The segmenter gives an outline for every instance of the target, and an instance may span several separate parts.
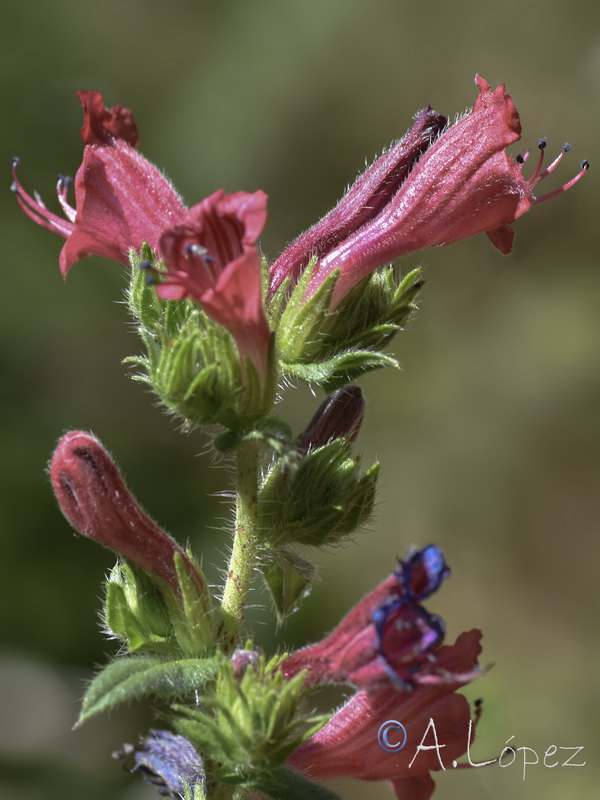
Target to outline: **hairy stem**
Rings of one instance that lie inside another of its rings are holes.
[[[231,653],[238,643],[243,622],[247,596],[249,591],[256,559],[257,543],[256,531],[257,527],[258,457],[256,441],[243,441],[238,448],[236,475],[237,480],[235,533],[221,608],[220,636],[222,641],[222,648],[225,653]]]

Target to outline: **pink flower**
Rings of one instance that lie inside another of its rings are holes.
[[[266,221],[266,195],[262,192],[225,194],[220,190],[190,209],[186,209],[173,187],[156,167],[137,153],[138,131],[130,111],[119,106],[106,110],[100,92],[81,92],[77,93],[85,111],[81,134],[85,144],[83,162],[75,177],[75,209],[67,201],[68,180],[60,177],[57,188],[58,197],[66,218],[62,218],[47,209],[37,194],[32,197],[23,188],[16,174],[18,160],[13,163],[14,190],[21,206],[32,220],[67,239],[60,256],[60,269],[65,276],[73,264],[88,255],[97,255],[125,264],[129,263],[129,251],[148,243],[164,260],[167,273],[156,291],[165,299],[193,298],[211,318],[228,329],[236,341],[241,355],[250,358],[260,375],[266,374],[270,335],[262,301],[261,263],[256,241]]]
[[[117,106],[106,110],[99,92],[78,92],[84,111],[82,134],[85,144],[83,162],[75,176],[75,209],[67,201],[68,180],[60,177],[56,191],[66,219],[48,210],[36,192],[33,198],[24,190],[16,174],[17,160],[13,163],[13,187],[20,205],[31,219],[67,240],[60,254],[60,268],[64,277],[75,262],[87,256],[96,255],[125,264],[129,264],[128,255],[130,248],[139,249],[145,241],[156,249],[162,232],[168,227],[180,221],[185,209],[173,187],[156,167],[136,152],[132,144],[137,144],[137,130],[130,111]]]
[[[333,293],[332,307],[336,306],[357,283],[377,268],[407,253],[426,247],[446,245],[485,231],[493,244],[505,254],[511,252],[514,234],[509,225],[536,204],[565,191],[580,179],[589,165],[584,160],[579,174],[559,188],[541,197],[535,197],[533,192],[537,184],[556,168],[568,146],[547,169],[542,169],[544,141],[539,162],[530,178],[526,180],[521,173],[526,157],[509,158],[505,151],[507,147],[519,140],[521,132],[520,120],[511,98],[501,85],[493,91],[483,77],[475,77],[480,92],[472,111],[424,145],[421,156],[402,177],[402,182],[380,211],[367,219],[362,226],[351,226],[341,241],[331,247],[326,241],[327,225],[319,226],[319,243],[312,243],[313,252],[320,257],[307,291],[308,296],[313,293],[333,270],[339,269],[341,273]],[[289,251],[294,252],[295,242],[279,258],[275,265],[287,264]],[[368,180],[369,170],[355,185]]]
[[[78,532],[98,542],[167,582],[177,595],[180,591],[174,561],[175,553],[179,554],[201,591],[208,592],[204,582],[181,547],[149,518],[128,490],[116,465],[99,440],[87,432],[73,431],[61,437],[50,464],[50,477],[55,494],[64,515]]]
[[[350,684],[360,689],[331,719],[324,727],[292,754],[287,765],[306,773],[309,778],[317,781],[345,777],[367,780],[389,780],[401,800],[428,800],[435,787],[429,771],[443,769],[466,751],[472,736],[469,705],[464,697],[455,694],[456,689],[482,674],[477,662],[481,632],[477,630],[462,634],[453,646],[443,646],[444,621],[424,610],[420,603],[438,589],[450,572],[440,549],[430,545],[399,562],[398,569],[360,602],[325,639],[288,657],[280,667],[285,676],[290,678],[304,670],[306,686],[332,682]],[[406,746],[392,753],[380,746],[378,731],[389,720],[402,722],[406,731]],[[437,752],[420,746],[428,734],[428,725],[431,718],[441,747]]]
[[[447,118],[437,114],[429,107],[418,112],[412,129],[369,167],[355,182],[340,201],[326,216],[296,239],[273,264],[270,271],[270,290],[273,294],[287,276],[295,281],[313,257],[323,257],[357,230],[377,216],[390,201],[403,183],[417,158],[428,148],[447,123]]]
[[[164,231],[160,237],[159,246],[167,273],[157,287],[157,292],[162,299],[176,300],[192,297],[213,320],[225,327],[234,337],[241,355],[249,357],[261,375],[266,372],[270,333],[263,307],[260,255],[256,243],[266,220],[266,196],[261,190],[251,194],[240,192],[229,195],[220,190],[186,211],[180,222]]]
[[[473,630],[459,636],[454,645],[441,647],[435,652],[437,668],[456,677],[427,684],[419,684],[411,691],[395,691],[390,687],[359,691],[342,707],[324,727],[296,750],[288,760],[288,765],[305,773],[311,780],[322,781],[339,778],[353,778],[368,781],[388,780],[400,800],[429,800],[436,786],[429,772],[453,768],[453,762],[467,751],[473,735],[469,705],[464,697],[454,692],[477,674],[477,658],[480,652],[481,631]],[[382,748],[378,741],[378,732],[387,721],[400,721],[406,730],[406,746],[391,753]],[[436,737],[440,747],[428,750],[421,748],[433,746]]]
[[[429,682],[436,679],[437,671],[436,659],[431,655],[443,641],[444,627],[442,620],[426,611],[419,603],[436,591],[450,573],[441,551],[435,546],[431,545],[409,555],[388,578],[356,605],[330,634],[321,641],[289,656],[281,665],[282,672],[289,678],[307,669],[306,684],[345,683],[361,688],[375,689],[381,687],[411,688],[421,682]]]

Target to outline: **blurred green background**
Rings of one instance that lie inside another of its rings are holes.
[[[550,189],[571,177],[584,156],[592,160],[592,172],[572,192],[536,209],[518,222],[514,255],[505,259],[482,237],[403,259],[404,269],[425,264],[427,282],[416,318],[394,344],[404,371],[370,376],[363,382],[370,402],[359,444],[368,464],[376,457],[384,463],[379,502],[372,528],[349,545],[321,557],[323,581],[279,635],[289,647],[317,638],[390,570],[409,543],[442,545],[454,575],[429,605],[448,621],[449,638],[476,625],[485,632],[484,662],[496,662],[492,671],[468,690],[486,701],[475,758],[496,756],[510,737],[542,754],[548,746],[584,746],[584,768],[531,766],[524,781],[519,765],[441,775],[436,798],[558,800],[593,797],[600,781],[598,589],[600,497],[600,333],[596,162],[600,91],[600,31],[598,5],[586,0],[488,3],[384,0],[220,0],[135,0],[11,2],[0,10],[1,148],[6,180],[1,212],[3,266],[0,350],[1,499],[0,800],[143,799],[157,794],[108,759],[112,749],[146,731],[148,709],[130,709],[70,731],[85,678],[114,651],[98,627],[100,584],[112,561],[109,554],[73,534],[55,506],[44,470],[57,437],[70,428],[89,428],[111,449],[148,511],[182,541],[190,539],[215,583],[228,542],[220,527],[231,511],[216,495],[228,477],[205,457],[202,432],[183,436],[119,362],[140,349],[121,302],[125,276],[117,265],[89,258],[62,281],[56,264],[62,241],[27,220],[8,190],[10,157],[22,156],[21,179],[52,204],[57,173],[74,174],[81,159],[79,89],[101,89],[108,103],[132,107],[141,131],[141,151],[167,172],[190,205],[218,188],[267,191],[270,218],[261,245],[270,258],[333,204],[364,164],[410,125],[413,112],[427,104],[451,116],[474,103],[476,71],[493,84],[505,82],[521,114],[526,146],[546,135],[551,155],[568,139],[573,151],[544,187]],[[302,390],[285,400],[285,412],[298,430],[319,402]],[[347,800],[390,798],[386,786],[341,782],[336,786]],[[272,648],[276,630],[269,610],[256,610],[260,639]]]

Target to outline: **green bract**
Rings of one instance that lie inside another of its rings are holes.
[[[360,475],[360,458],[352,456],[350,443],[343,437],[309,451],[301,457],[294,468],[279,460],[268,471],[259,493],[258,527],[263,538],[274,545],[300,544],[318,546],[332,544],[354,531],[368,520],[372,510],[379,467],[377,462],[364,474]]]
[[[307,798],[330,798],[334,796],[282,767],[289,755],[327,721],[328,716],[307,718],[306,714],[298,714],[299,706],[307,691],[303,687],[304,673],[288,681],[277,668],[281,658],[275,658],[268,662],[261,655],[256,666],[248,666],[241,677],[235,675],[232,663],[224,658],[220,659],[217,677],[213,692],[203,696],[199,708],[176,706],[177,717],[174,723],[177,731],[184,736],[208,759],[214,763],[217,779],[230,784],[270,792],[279,787],[274,797]],[[293,786],[300,786],[307,793],[301,794]],[[289,782],[291,788],[287,794],[284,790]]]
[[[273,402],[274,377],[272,365],[263,380],[249,359],[242,364],[234,341],[226,329],[211,320],[193,300],[165,301],[157,297],[155,288],[148,280],[148,273],[138,268],[141,262],[155,263],[154,253],[145,246],[140,254],[131,251],[132,274],[127,299],[129,307],[138,324],[138,331],[146,349],[146,355],[129,357],[125,360],[142,368],[134,378],[149,384],[167,409],[182,418],[187,426],[219,424],[234,430],[247,429],[256,421],[267,415]]]
[[[154,576],[150,576],[133,563],[123,559],[112,569],[106,584],[106,596],[103,616],[108,632],[123,642],[129,652],[149,652],[175,656],[201,656],[214,648],[215,635],[214,624],[214,612],[210,595],[199,588],[179,554],[174,555],[180,594],[175,595],[169,585]],[[202,576],[200,568],[189,554],[195,569]]]
[[[414,300],[422,284],[419,269],[414,270],[402,279],[394,267],[387,267],[364,279],[334,310],[330,310],[332,294],[339,276],[337,271],[332,272],[309,299],[305,295],[315,264],[311,262],[289,296],[289,282],[284,282],[272,299],[270,306],[272,321],[278,332],[277,347],[282,372],[322,385],[329,391],[354,380],[363,373],[388,366],[397,367],[398,361],[380,351],[406,323],[415,308]]]

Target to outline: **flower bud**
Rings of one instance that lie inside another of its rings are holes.
[[[50,475],[53,488],[63,514],[78,532],[97,541],[136,564],[146,571],[164,580],[177,594],[181,592],[174,559],[178,553],[201,592],[208,592],[204,580],[181,547],[149,518],[128,490],[116,465],[97,438],[86,432],[72,431],[61,438],[50,463]]]
[[[297,448],[302,454],[311,449],[325,445],[338,438],[345,437],[352,443],[356,440],[364,415],[365,403],[362,391],[357,385],[346,385],[330,394],[320,405],[301,437]]]
[[[231,661],[233,668],[234,676],[241,679],[245,673],[247,668],[251,667],[256,671],[259,665],[260,657],[260,653],[256,650],[236,649],[231,656]]]

